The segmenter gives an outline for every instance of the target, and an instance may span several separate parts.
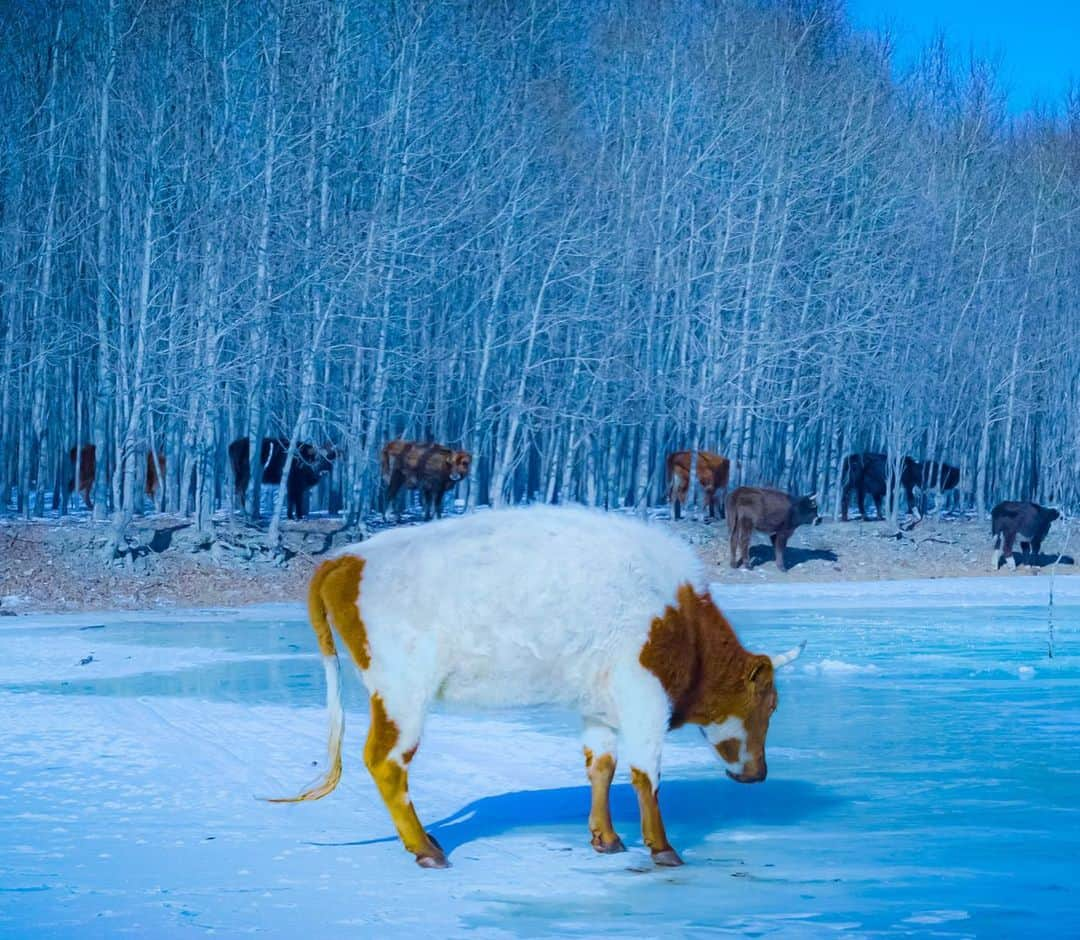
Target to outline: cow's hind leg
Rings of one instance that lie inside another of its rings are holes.
[[[616,735],[610,727],[586,719],[583,737],[583,743],[586,771],[591,787],[591,805],[588,822],[591,835],[591,844],[597,852],[608,854],[626,851],[622,841],[614,829],[610,812],[609,793],[616,766]]]
[[[424,829],[418,818],[408,793],[408,766],[417,748],[423,721],[423,708],[389,709],[380,694],[374,693],[370,699],[371,715],[369,731],[364,751],[365,764],[372,776],[405,848],[414,854],[419,865],[428,868],[445,868],[450,866],[440,846]]]
[[[441,484],[436,484],[433,488],[432,492],[433,506],[436,520],[442,518],[445,499],[445,493],[449,487]]]
[[[776,566],[782,572],[787,571],[784,555],[787,540],[787,536],[778,534],[771,537],[772,541]]]
[[[1002,534],[1000,531],[994,534],[994,550],[992,560],[992,570],[996,572],[999,567],[1002,555]]]

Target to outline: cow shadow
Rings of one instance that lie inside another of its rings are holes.
[[[1036,568],[1050,567],[1057,563],[1064,565],[1075,565],[1073,556],[1041,553],[1037,554],[1030,554],[1014,551],[1013,556],[1018,566],[1026,566]],[[1004,565],[1003,561],[999,567]]]
[[[151,538],[148,544],[150,551],[156,554],[160,554],[170,548],[172,544],[174,534],[179,531],[191,527],[191,523],[181,523],[176,525],[155,529]]]
[[[830,549],[806,549],[789,546],[784,548],[784,557],[785,565],[789,569],[809,561],[817,560],[831,562],[835,562],[839,560],[837,555]],[[775,551],[771,545],[752,545],[749,551],[751,569],[775,560]]]
[[[712,832],[738,825],[792,825],[835,808],[843,802],[838,796],[809,782],[798,780],[776,780],[761,786],[736,785],[721,777],[664,781],[660,790],[660,802],[666,827],[677,847],[699,846]],[[540,831],[562,825],[581,829],[583,846],[589,841],[587,824],[591,795],[590,788],[583,786],[548,789],[516,791],[478,799],[426,827],[448,854],[472,841],[525,829]],[[628,783],[611,786],[610,803],[614,823],[627,842],[638,842],[640,825],[636,793]],[[360,846],[399,841],[395,834],[365,840],[307,843],[322,846]]]

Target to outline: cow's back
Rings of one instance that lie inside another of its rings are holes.
[[[489,704],[580,701],[598,687],[614,656],[638,656],[652,622],[675,597],[680,583],[704,588],[702,565],[688,545],[660,530],[626,518],[575,508],[533,507],[473,514],[420,527],[393,529],[342,551],[365,559],[358,602],[369,640],[373,685],[402,671],[417,673],[446,700]]]
[[[730,471],[730,460],[718,454],[705,451],[699,451],[698,475],[700,483],[704,486],[710,486],[716,489],[723,489],[728,486]]]
[[[767,532],[774,532],[786,524],[791,509],[792,501],[790,496],[782,491],[764,487],[739,487],[730,493],[726,501],[726,510],[730,526],[736,527],[742,524],[748,524],[758,531]]]

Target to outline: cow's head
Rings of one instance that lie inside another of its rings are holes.
[[[333,461],[339,456],[338,452],[332,444],[326,443],[320,446],[304,445],[308,450],[305,459],[315,473],[321,477],[331,472]]]
[[[770,719],[777,706],[778,698],[774,683],[774,671],[793,661],[802,651],[806,642],[785,654],[772,657],[764,655],[751,656],[746,667],[741,692],[725,703],[726,714],[716,716],[716,720],[702,726],[702,732],[724,765],[728,776],[739,783],[754,783],[763,781],[767,774],[765,743]]]
[[[455,483],[467,477],[470,471],[472,458],[471,453],[460,450],[451,452],[449,463],[450,467],[449,479]]]
[[[816,494],[793,499],[791,511],[791,521],[794,526],[806,524],[817,524],[821,522],[816,498]]]

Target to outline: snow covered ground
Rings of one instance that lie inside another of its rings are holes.
[[[806,637],[807,653],[779,679],[781,703],[769,735],[769,780],[755,787],[727,781],[695,731],[677,731],[667,743],[661,799],[671,838],[688,863],[679,870],[655,870],[641,844],[632,792],[621,773],[614,794],[615,823],[631,850],[622,856],[596,856],[587,843],[587,795],[574,716],[553,709],[433,715],[413,766],[412,789],[420,814],[450,854],[453,869],[422,872],[399,846],[359,757],[367,721],[359,683],[349,676],[345,776],[338,790],[322,802],[289,806],[260,803],[253,795],[288,795],[316,776],[326,751],[322,670],[299,606],[275,606],[237,612],[16,618],[0,626],[0,937],[182,937],[207,935],[329,938],[381,936],[692,936],[718,932],[776,936],[1063,936],[1080,931],[1080,897],[1074,877],[1080,837],[1080,581],[1056,581],[1051,660],[1046,577],[841,585],[717,586],[716,595],[751,649],[777,652]]]

